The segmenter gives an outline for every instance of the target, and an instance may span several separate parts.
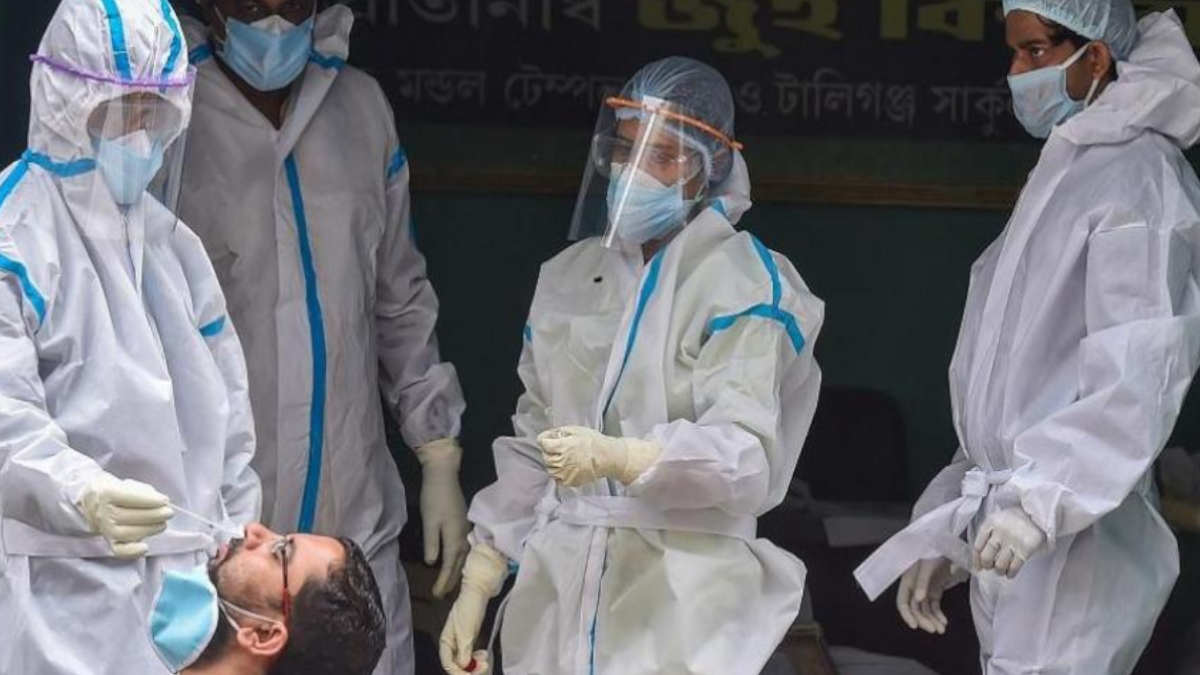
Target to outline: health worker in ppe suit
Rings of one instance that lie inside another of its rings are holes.
[[[942,634],[948,626],[939,602],[943,591],[971,572],[971,601],[985,675],[1041,673],[1090,675],[1131,673],[1178,575],[1177,543],[1157,511],[1151,469],[1171,432],[1200,357],[1200,183],[1182,152],[1200,138],[1200,65],[1175,13],[1150,14],[1137,23],[1130,0],[1005,0],[1007,39],[1014,52],[1010,76],[1015,113],[1030,134],[1047,140],[1005,230],[975,264],[949,381],[960,450],[918,501],[911,526],[887,542],[855,572],[859,582],[873,599],[901,576],[897,605],[908,626]]]
[[[475,496],[469,516],[475,526],[461,591],[441,636],[441,662],[448,673],[484,672],[486,652],[472,653],[488,600],[497,594],[511,566],[519,570],[502,619],[503,670],[510,675],[550,674],[759,673],[799,612],[806,571],[801,561],[756,535],[756,518],[783,500],[817,403],[821,375],[812,353],[825,311],[788,260],[734,227],[751,205],[749,176],[734,135],[734,103],[727,83],[717,71],[692,59],[672,58],[649,64],[602,107],[573,224],[575,237],[587,237],[543,265],[531,309],[518,371],[525,387],[513,419],[515,434],[494,443],[498,481]]]
[[[243,356],[215,273],[199,239],[170,212],[172,178],[159,181],[154,195],[146,191],[156,173],[178,178],[178,167],[167,160],[189,122],[193,78],[178,20],[167,2],[140,0],[62,0],[32,60],[30,132],[24,156],[0,175],[0,617],[0,673],[49,675],[116,675],[165,673],[149,642],[129,639],[142,631],[162,574],[202,563],[221,541],[216,532],[235,531],[258,516],[261,495],[258,479],[250,466],[255,445]]]
[[[406,675],[414,669],[408,584],[400,564],[398,537],[407,520],[405,490],[387,446],[380,395],[399,423],[404,441],[415,450],[424,469],[420,500],[427,563],[443,561],[433,594],[448,594],[457,582],[467,550],[466,503],[459,485],[460,448],[456,440],[465,404],[454,367],[441,361],[434,331],[439,306],[410,226],[409,168],[395,131],[390,107],[375,79],[346,64],[353,13],[343,4],[318,12],[316,0],[201,0],[204,20],[183,19],[198,77],[179,214],[195,228],[211,256],[245,345],[259,444],[254,466],[263,479],[264,522],[274,529],[348,536],[361,544],[372,563],[389,619],[388,645],[377,672],[381,675]]]

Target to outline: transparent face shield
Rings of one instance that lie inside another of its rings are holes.
[[[120,210],[128,210],[140,205],[143,199],[151,197],[174,213],[180,189],[186,135],[182,134],[183,112],[168,99],[154,91],[134,91],[101,103],[92,111],[87,124],[88,139],[96,161],[96,193],[93,198],[98,201],[109,200]]]
[[[732,147],[741,147],[677,105],[650,97],[635,101],[613,97],[606,101],[593,136],[587,165],[572,221],[570,236],[572,240],[601,236],[606,247],[637,246],[664,239],[687,224],[703,204],[712,171],[711,151],[696,139],[697,134],[705,134]]]

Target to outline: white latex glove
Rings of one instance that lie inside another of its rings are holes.
[[[1011,578],[1015,577],[1028,559],[1042,548],[1047,543],[1047,536],[1030,518],[1024,510],[1017,506],[992,513],[986,518],[975,542],[975,565],[978,570],[993,570],[998,574]]]
[[[568,426],[547,431],[538,436],[547,470],[556,481],[567,487],[579,487],[604,478],[612,478],[626,485],[633,484],[657,459],[663,449],[656,443],[639,439],[610,437],[589,428]]]
[[[490,667],[486,652],[474,652],[474,644],[480,631],[489,601],[499,594],[508,573],[508,561],[502,554],[486,544],[477,544],[471,548],[463,570],[461,590],[451,609],[439,641],[439,656],[443,669],[452,675],[458,675],[487,673]],[[476,667],[472,670],[467,670],[473,660]]]
[[[169,505],[169,498],[147,484],[132,480],[121,480],[108,473],[101,473],[88,484],[76,505],[94,532],[107,539],[116,558],[132,559],[144,556],[148,550],[148,546],[143,540],[164,531],[173,512]]]
[[[913,564],[901,578],[897,599],[897,607],[904,623],[914,630],[920,629],[933,634],[945,634],[949,622],[942,609],[941,602],[944,592],[958,583],[966,579],[966,573],[952,564],[948,559],[940,557],[933,559],[923,559]]]
[[[451,661],[449,666],[443,665],[445,671],[451,675],[485,675],[491,672],[490,663],[490,657],[488,652],[484,650],[478,650],[473,653],[468,665],[464,667],[459,667],[455,662]]]
[[[420,503],[424,537],[424,558],[427,565],[434,565],[440,556],[442,560],[441,570],[431,592],[435,598],[442,598],[455,588],[469,549],[467,538],[469,526],[466,514],[466,504],[459,480],[462,450],[455,439],[445,439],[432,442],[415,450],[422,466],[422,484]]]
[[[490,657],[488,651],[480,650],[473,653],[473,666],[469,665],[465,672],[475,675],[486,675],[490,672]]]

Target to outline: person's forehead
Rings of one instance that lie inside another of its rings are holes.
[[[293,544],[292,559],[289,563],[291,573],[296,574],[300,579],[297,587],[306,580],[312,578],[323,578],[331,569],[345,564],[347,552],[345,546],[337,539],[319,535],[297,534],[291,536]]]
[[[679,135],[667,128],[661,121],[654,125],[653,133],[648,140],[650,145],[677,148],[681,142]],[[618,121],[618,135],[622,138],[629,141],[637,141],[645,132],[645,127],[642,118],[633,118]]]
[[[178,113],[170,103],[156,94],[148,92],[132,92],[99,104],[90,114],[87,122],[89,131],[96,132],[130,131],[136,128],[166,130],[178,120]]]
[[[1035,13],[1025,10],[1014,10],[1007,15],[1005,19],[1007,39],[1011,46],[1019,47],[1029,43],[1039,42],[1049,44],[1051,36],[1051,29],[1041,17]]]
[[[295,541],[311,551],[315,555],[321,555],[339,561],[344,560],[346,552],[345,547],[338,539],[328,536],[308,534],[296,534],[292,536]]]
[[[165,104],[167,100],[153,92],[136,91],[127,93],[121,96],[106,101],[98,106],[110,110],[120,110],[124,111],[150,109],[156,108]]]
[[[149,105],[150,104],[158,104],[164,102],[164,98],[155,93],[146,91],[137,91],[126,94],[118,100],[126,102]]]
[[[315,4],[316,0],[209,0],[224,9],[234,9],[242,7],[248,4],[255,4],[265,9],[273,11],[277,10],[287,3],[297,1],[307,8]]]

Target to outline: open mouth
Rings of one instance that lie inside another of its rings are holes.
[[[221,566],[225,562],[242,546],[244,540],[240,539],[235,539],[226,544],[222,544],[219,548],[216,557],[211,560],[209,564],[210,569],[215,570]]]

